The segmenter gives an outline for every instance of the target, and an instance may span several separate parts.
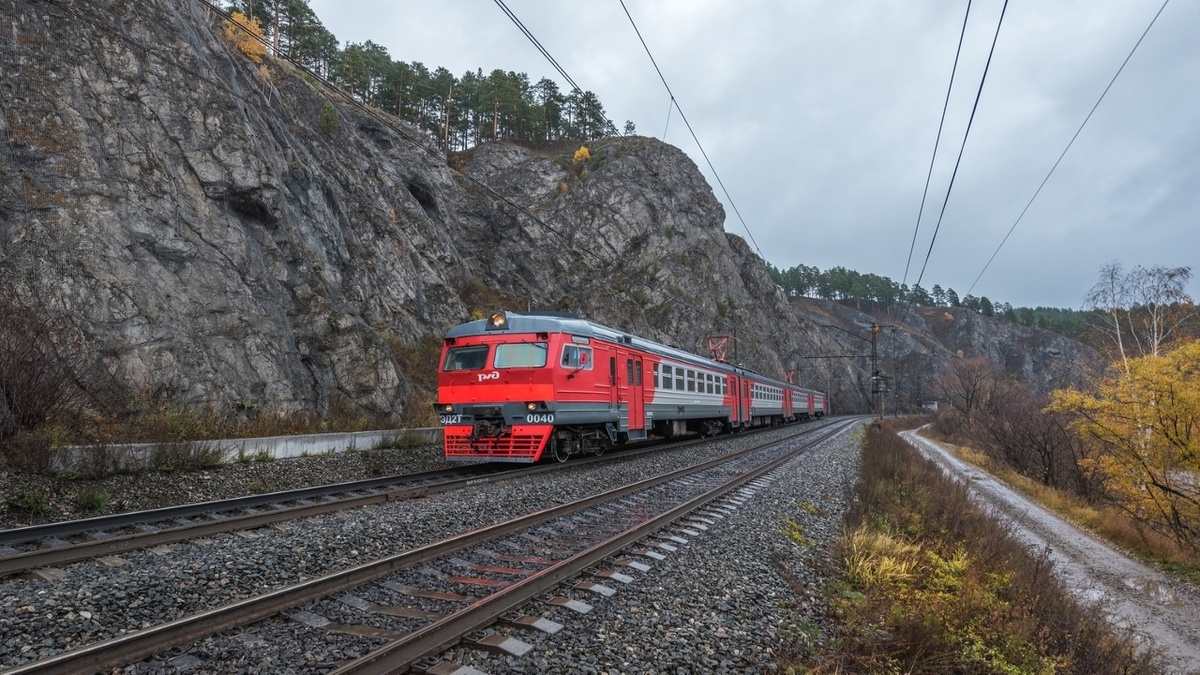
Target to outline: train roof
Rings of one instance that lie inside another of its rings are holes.
[[[562,333],[597,339],[616,344],[627,344],[654,354],[720,371],[737,374],[749,374],[778,385],[801,391],[816,393],[820,392],[795,385],[730,364],[706,358],[675,347],[668,346],[565,313],[522,314],[504,311],[507,328],[502,330],[489,329],[489,319],[483,319],[454,326],[446,334],[446,338],[453,338],[500,333]]]

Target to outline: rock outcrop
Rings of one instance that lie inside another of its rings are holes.
[[[590,158],[572,161],[578,143],[540,148],[488,143],[449,161],[416,129],[327,92],[286,64],[268,58],[257,66],[222,39],[222,19],[194,0],[67,3],[38,0],[0,0],[0,222],[0,269],[6,293],[75,319],[104,362],[127,383],[190,403],[204,402],[278,411],[326,411],[341,400],[386,417],[403,413],[416,368],[433,370],[435,363],[401,364],[394,347],[437,339],[446,328],[489,306],[564,310],[701,353],[709,335],[735,335],[738,361],[775,376],[794,370],[806,384],[834,386],[845,409],[865,408],[863,363],[809,358],[845,350],[845,338],[818,326],[840,308],[794,306],[770,278],[761,259],[738,237],[724,232],[724,210],[692,161],[678,149],[644,137],[589,142]],[[1027,335],[964,317],[959,310],[950,322],[920,312],[928,336],[906,340],[911,355],[957,350],[988,355],[1035,379],[1079,355],[1066,346],[1032,347]],[[904,368],[943,367],[940,359],[912,357]]]

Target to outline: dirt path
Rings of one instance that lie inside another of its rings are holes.
[[[974,467],[962,462],[936,443],[909,431],[900,434],[949,474],[965,481],[975,497],[990,506],[998,515],[1014,523],[1014,533],[1036,551],[1047,550],[1060,577],[1077,596],[1086,601],[1096,602],[1117,626],[1129,627],[1170,658],[1175,669],[1183,673],[1200,673],[1200,593],[1186,584],[1171,578],[1100,541]]]

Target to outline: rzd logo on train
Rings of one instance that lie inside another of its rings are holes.
[[[489,380],[497,380],[501,377],[497,370],[492,372],[479,374],[477,376],[478,381],[481,382]]]

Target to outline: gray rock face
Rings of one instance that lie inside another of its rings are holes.
[[[0,267],[5,291],[74,316],[107,363],[134,387],[173,392],[183,401],[252,406],[281,412],[325,411],[342,400],[388,416],[403,412],[415,372],[403,372],[389,345],[432,338],[492,302],[514,309],[566,309],[601,322],[704,354],[708,335],[736,335],[736,360],[768,374],[795,371],[800,382],[840,392],[844,410],[863,406],[862,363],[806,358],[846,348],[817,327],[825,315],[794,311],[744,240],[723,231],[724,211],[692,161],[677,149],[645,137],[589,142],[590,159],[571,162],[577,144],[532,149],[501,143],[480,146],[451,164],[416,131],[393,119],[378,118],[313,86],[289,66],[268,58],[258,67],[223,41],[221,20],[193,1],[53,3],[0,0]],[[987,327],[964,331],[929,320],[950,341],[983,345]],[[987,355],[1015,363],[1025,345],[1015,333]],[[1018,368],[1035,376],[1046,372],[1035,358]]]
[[[185,401],[249,402],[284,411],[326,409],[338,395],[378,412],[397,412],[407,388],[382,334],[411,338],[462,317],[464,310],[446,276],[458,258],[439,205],[456,185],[443,161],[370,119],[338,105],[339,130],[317,130],[326,97],[282,66],[257,68],[218,37],[219,24],[195,3],[152,3],[150,8],[109,1],[65,6],[5,0],[0,23],[7,38],[0,45],[0,92],[7,103],[0,115],[0,169],[2,173],[0,255],[7,286],[79,318],[108,361],[135,385],[176,390]]]
[[[801,298],[793,301],[793,310],[798,314],[838,328],[825,331],[847,353],[869,355],[872,323],[884,326],[876,337],[877,364],[882,374],[888,378],[885,410],[892,410],[898,401],[912,406],[937,399],[938,381],[952,374],[954,360],[983,358],[994,363],[1003,373],[1027,382],[1037,391],[1044,393],[1065,386],[1084,386],[1090,376],[1104,366],[1102,356],[1089,347],[1055,333],[1000,321],[963,308],[941,307],[914,307],[905,315],[902,310],[874,315],[829,301]],[[835,401],[841,399],[864,411],[870,403],[869,359],[860,357],[850,360],[849,376],[836,376],[831,391]],[[848,333],[859,335],[861,339],[852,338]]]

